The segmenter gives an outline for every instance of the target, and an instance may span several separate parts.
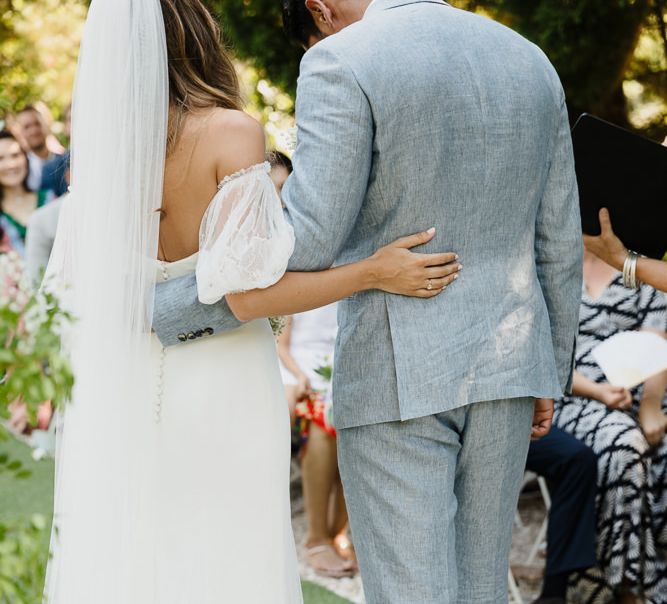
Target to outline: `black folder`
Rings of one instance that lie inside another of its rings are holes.
[[[579,191],[583,232],[592,235],[600,235],[599,208],[605,207],[609,209],[614,231],[628,248],[650,257],[662,259],[667,251],[667,147],[588,114],[583,114],[577,121],[572,132],[575,162]]]

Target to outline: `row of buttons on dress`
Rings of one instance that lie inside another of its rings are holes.
[[[204,336],[210,336],[214,334],[214,329],[209,327],[202,330],[198,330],[193,332],[185,333],[180,333],[177,337],[179,341],[184,342],[190,340],[194,340],[200,338]]]
[[[160,354],[158,369],[158,379],[156,396],[156,400],[154,408],[154,415],[155,423],[159,424],[162,418],[164,386],[164,368],[167,351],[165,347],[162,347]],[[160,261],[159,264],[163,281],[168,281],[170,276],[169,274],[166,262]]]

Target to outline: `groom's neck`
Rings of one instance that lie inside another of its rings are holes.
[[[342,0],[339,4],[339,17],[345,27],[361,20],[364,16],[366,11],[372,2],[374,0]]]

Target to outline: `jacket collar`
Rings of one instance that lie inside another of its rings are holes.
[[[374,0],[367,9],[364,15],[364,19],[381,11],[388,10],[399,7],[413,4],[426,3],[438,4],[444,6],[449,6],[447,3],[440,0]]]

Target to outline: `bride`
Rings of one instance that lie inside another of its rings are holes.
[[[274,339],[266,316],[304,312],[372,287],[407,296],[435,296],[454,279],[453,254],[417,255],[408,249],[432,239],[431,231],[400,239],[361,262],[317,273],[285,273],[294,240],[264,162],[265,142],[261,126],[241,110],[240,92],[233,66],[221,45],[217,24],[200,0],[93,0],[84,33],[73,107],[72,193],[63,211],[47,278],[60,289],[78,319],[66,337],[76,378],[73,400],[64,411],[59,429],[54,526],[45,597],[48,604],[294,604],[302,601],[289,509],[289,428]],[[184,345],[165,350],[150,331],[155,283],[196,272],[200,300],[211,304],[225,296],[234,313],[247,323],[229,333],[213,336],[203,329]],[[423,289],[430,278],[435,288]]]

